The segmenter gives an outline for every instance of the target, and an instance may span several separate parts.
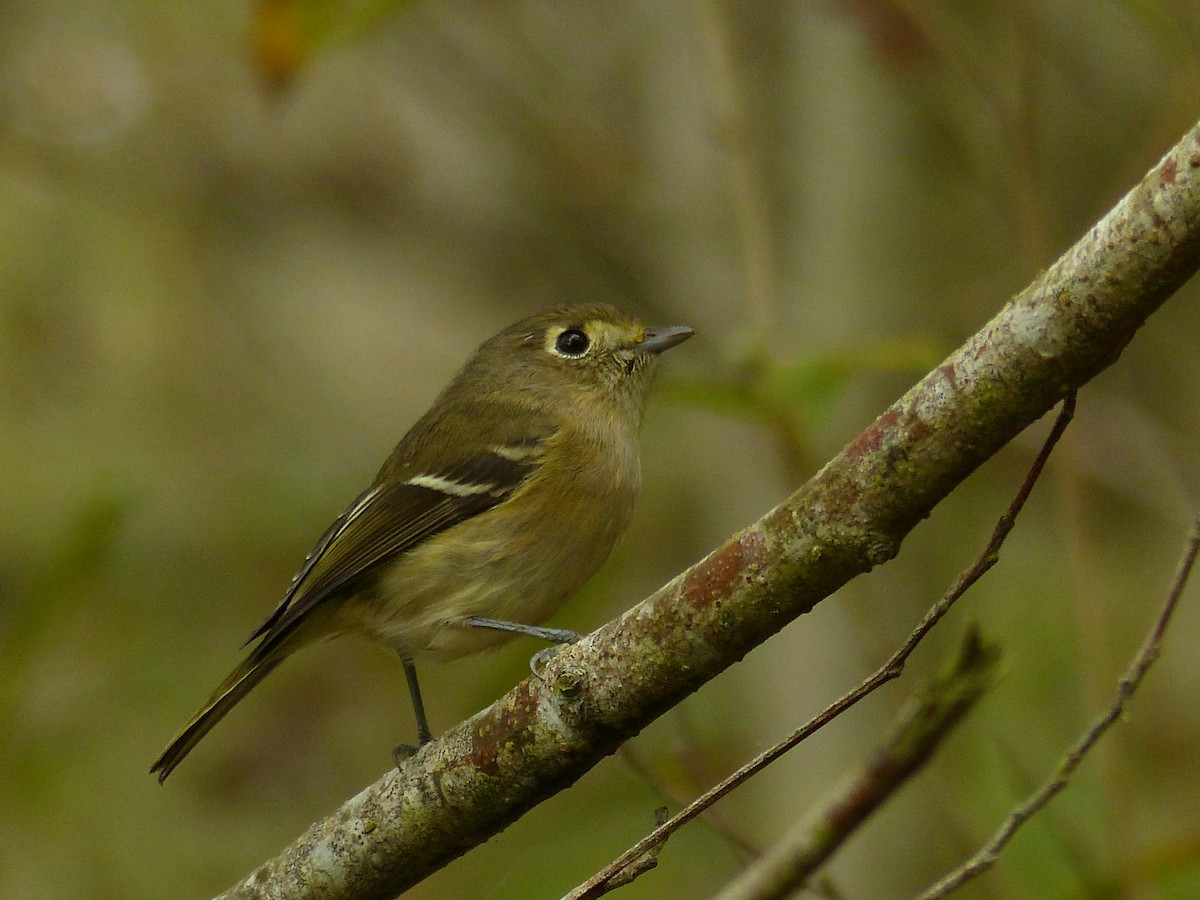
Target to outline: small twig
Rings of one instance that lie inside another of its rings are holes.
[[[928,633],[966,591],[997,563],[1000,550],[1055,447],[1075,413],[1075,394],[1067,396],[1052,428],[1020,488],[1005,512],[999,519],[987,544],[972,566],[960,574],[945,594],[926,614],[901,647],[872,675],[777,744],[760,754],[703,794],[564,897],[563,900],[594,900],[609,891],[608,882],[634,860],[643,856],[713,804],[884,684],[900,676],[908,658]]]
[[[1170,591],[1155,623],[1129,667],[1118,683],[1115,697],[1111,705],[1084,733],[1065,756],[1052,776],[1022,804],[1014,809],[988,842],[970,859],[926,890],[919,900],[934,900],[948,895],[963,884],[991,868],[1018,829],[1063,790],[1094,745],[1122,716],[1129,701],[1160,654],[1165,633],[1200,551],[1200,516],[1196,517],[1190,531],[1183,556],[1178,566]]]
[[[620,746],[615,755],[632,773],[643,781],[664,800],[675,807],[682,807],[689,802],[683,790],[673,790],[660,779],[638,756],[630,743]],[[756,846],[736,831],[732,824],[714,808],[710,807],[706,812],[705,821],[746,862],[761,855],[761,847]],[[695,777],[689,779],[691,788],[697,789],[701,781],[698,773],[693,773]],[[662,826],[669,817],[665,815],[656,820],[656,826]],[[684,762],[685,769],[691,768]]]
[[[641,875],[657,866],[657,858],[662,848],[659,844],[649,849],[645,854],[633,860],[626,866],[614,875],[608,885],[608,890],[614,890],[631,882]],[[667,807],[660,807],[655,810],[655,824],[661,826],[667,820],[669,811]]]
[[[793,895],[866,819],[929,760],[939,745],[994,682],[1001,658],[997,646],[984,644],[973,627],[946,669],[911,700],[901,712],[884,742],[834,793],[830,799],[791,828],[774,846],[719,894],[717,900],[775,900]]]

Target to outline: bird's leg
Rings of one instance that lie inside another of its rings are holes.
[[[466,622],[469,626],[524,635],[534,637],[557,645],[574,643],[580,639],[581,634],[567,629],[558,629],[474,616],[468,618]]]
[[[540,669],[556,654],[562,645],[575,643],[582,637],[579,633],[566,629],[559,629],[528,625],[482,617],[471,617],[466,620],[469,626],[530,636],[551,642],[552,646],[539,651],[532,656],[529,663],[531,672],[541,680]]]
[[[405,759],[413,755],[422,746],[432,741],[432,734],[427,720],[414,662],[410,657],[402,656],[401,659],[404,669],[416,720],[419,747],[404,744],[399,745],[393,749],[393,757],[398,765]]]

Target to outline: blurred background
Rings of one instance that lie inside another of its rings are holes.
[[[227,887],[391,766],[389,748],[414,733],[401,667],[386,652],[349,638],[303,652],[264,682],[160,788],[146,770],[175,730],[239,658],[239,644],[275,605],[313,541],[370,480],[392,446],[479,342],[515,319],[554,303],[608,300],[657,323],[690,323],[699,335],[668,358],[644,428],[645,489],[635,525],[607,568],[552,624],[586,631],[613,617],[782,499],[1078,237],[1200,117],[1200,9],[1193,0],[989,2],[831,0],[773,3],[298,3],[11,0],[0,7],[0,896],[45,898],[203,897]],[[627,898],[705,897],[728,880],[874,746],[889,718],[974,620],[1008,652],[1004,679],[930,765],[831,862],[826,875],[840,897],[909,896],[973,851],[1103,707],[1161,602],[1200,493],[1200,305],[1190,284],[1149,322],[1115,367],[1082,392],[1078,416],[995,569],[916,655],[905,675],[669,841],[657,870],[621,892]],[[652,827],[654,807],[687,799],[792,729],[876,667],[977,552],[1020,482],[1049,423],[1044,421],[982,468],[908,538],[898,560],[851,584],[662,719],[576,785],[412,891],[411,897],[553,898],[584,879]],[[1085,765],[1077,782],[1018,837],[995,871],[961,894],[967,898],[1200,896],[1200,598],[1193,584],[1159,662],[1123,722]],[[423,671],[433,728],[443,731],[524,678],[534,645],[519,640],[502,651]]]

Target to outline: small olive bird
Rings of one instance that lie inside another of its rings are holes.
[[[575,638],[572,632],[537,626],[560,608],[603,564],[629,522],[640,483],[638,432],[658,355],[694,334],[686,325],[651,329],[607,304],[555,308],[516,323],[484,343],[396,447],[373,482],[328,529],[302,565],[277,608],[245,643],[256,642],[248,655],[177,734],[150,769],[162,782],[210,729],[284,658],[314,641],[346,633],[367,634],[399,653],[406,675],[421,745],[431,740],[413,660],[455,658],[524,634],[560,643]]]

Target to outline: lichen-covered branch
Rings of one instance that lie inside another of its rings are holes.
[[[500,830],[543,799],[573,783],[615,747],[855,576],[893,557],[907,533],[980,464],[1056,403],[1115,361],[1145,319],[1200,267],[1200,131],[1198,125],[1080,241],[791,497],[631,610],[561,653],[547,667],[544,681],[529,678],[487,709],[452,730],[312,827],[293,844],[223,896],[231,898],[390,898]]]

